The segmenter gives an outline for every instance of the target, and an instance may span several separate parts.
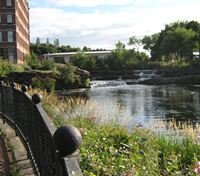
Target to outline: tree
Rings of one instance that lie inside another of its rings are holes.
[[[59,39],[55,39],[54,41],[54,45],[57,49],[58,47],[59,49],[60,45]]]
[[[47,38],[46,41],[46,45],[49,45],[50,43],[49,38]]]
[[[129,40],[128,45],[132,45],[135,50],[135,47],[138,51],[140,49],[138,49],[141,43],[141,39],[140,41],[136,36],[133,36],[129,38]]]
[[[92,49],[85,46],[84,46],[82,50],[82,51],[87,52],[92,50]]]
[[[123,51],[125,49],[126,45],[120,41],[118,41],[115,45],[116,49],[114,50],[118,50]]]
[[[198,45],[199,38],[197,34],[200,29],[200,25],[198,22],[194,21],[178,21],[173,23],[166,25],[164,29],[160,32],[150,36],[145,36],[142,40],[143,48],[146,49],[151,52],[151,59],[154,60],[160,60],[164,58],[166,59],[164,60],[170,59],[172,55],[176,57],[177,60],[184,58],[188,59],[188,58],[192,59],[193,51],[197,50],[198,46],[200,46],[200,41]]]
[[[150,36],[144,36],[142,40],[141,41],[142,44],[144,49],[150,51],[151,51],[153,47],[156,43],[157,42],[159,37],[159,33],[155,33],[157,34],[154,34]]]
[[[169,59],[170,54],[174,54],[177,56],[177,60],[178,58],[182,59],[183,57],[183,56],[191,58],[193,54],[194,42],[195,32],[190,29],[189,30],[185,28],[178,28],[174,31],[167,31],[164,38],[161,43],[160,47],[161,53],[162,54],[167,58]]]
[[[36,39],[36,45],[40,45],[41,44],[40,39],[38,36]]]
[[[70,60],[73,65],[78,67],[82,69],[85,69],[90,71],[95,69],[96,65],[96,59],[93,57],[86,54],[82,52],[80,52],[75,56],[70,59]]]

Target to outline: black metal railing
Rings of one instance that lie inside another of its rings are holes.
[[[8,123],[15,129],[16,133],[22,140],[28,152],[28,156],[31,160],[33,164],[35,171],[36,175],[47,176],[82,176],[82,174],[78,162],[78,149],[82,140],[81,134],[78,129],[72,126],[64,126],[56,129],[52,122],[43,109],[40,102],[42,98],[39,94],[35,94],[31,97],[27,92],[27,86],[22,86],[21,90],[17,89],[14,83],[10,85],[0,82],[0,113],[4,121]]]

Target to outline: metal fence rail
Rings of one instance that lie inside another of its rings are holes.
[[[16,131],[16,133],[22,140],[28,152],[30,158],[34,166],[37,175],[46,176],[82,176],[82,174],[78,162],[78,155],[76,154],[82,140],[81,134],[75,127],[71,126],[64,126],[56,129],[52,122],[43,109],[40,103],[41,101],[41,97],[39,94],[35,94],[31,97],[27,92],[27,86],[22,86],[21,90],[17,89],[14,84],[10,85],[7,85],[0,81],[0,113],[2,116],[3,120],[10,124]]]

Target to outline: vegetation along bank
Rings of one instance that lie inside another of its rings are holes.
[[[188,124],[183,124],[178,126],[172,122],[171,125],[164,124],[173,131],[174,136],[179,135],[178,127],[182,129],[181,133],[183,138],[169,137],[163,136],[160,134],[154,134],[150,131],[146,129],[134,127],[133,129],[128,132],[126,126],[122,127],[115,124],[104,123],[100,125],[97,123],[99,118],[104,118],[103,112],[98,114],[96,113],[98,105],[91,100],[85,101],[85,99],[79,98],[72,98],[60,99],[52,92],[50,94],[44,91],[36,90],[29,90],[29,93],[39,92],[43,97],[42,105],[57,127],[58,127],[64,124],[72,124],[79,128],[83,136],[83,142],[80,149],[81,156],[80,165],[84,175],[89,176],[100,175],[110,175],[114,176],[125,175],[130,176],[134,175],[139,176],[150,175],[155,176],[170,175],[190,175],[194,176],[197,175],[198,162],[200,161],[200,128],[198,124],[195,129]]]

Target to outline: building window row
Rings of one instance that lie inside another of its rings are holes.
[[[12,47],[11,49],[10,47],[6,49],[0,48],[0,60],[3,59],[8,59],[14,61],[15,55],[15,48]]]
[[[6,6],[11,7],[12,5],[12,0],[6,0]]]
[[[4,6],[3,0],[1,0],[0,3],[0,7],[6,6],[7,7],[12,7],[12,3],[13,4],[12,0],[5,0],[5,4]]]
[[[7,14],[6,17],[7,24],[12,24],[13,22],[13,15],[11,14]],[[0,23],[3,23],[3,15],[0,14]]]
[[[14,32],[12,31],[8,31],[7,34],[7,40],[5,41],[10,42],[13,42],[14,40]],[[6,37],[3,37],[3,33],[5,32],[0,31],[0,42],[4,42],[5,40],[3,39]],[[5,34],[4,33],[4,35],[5,35]]]

